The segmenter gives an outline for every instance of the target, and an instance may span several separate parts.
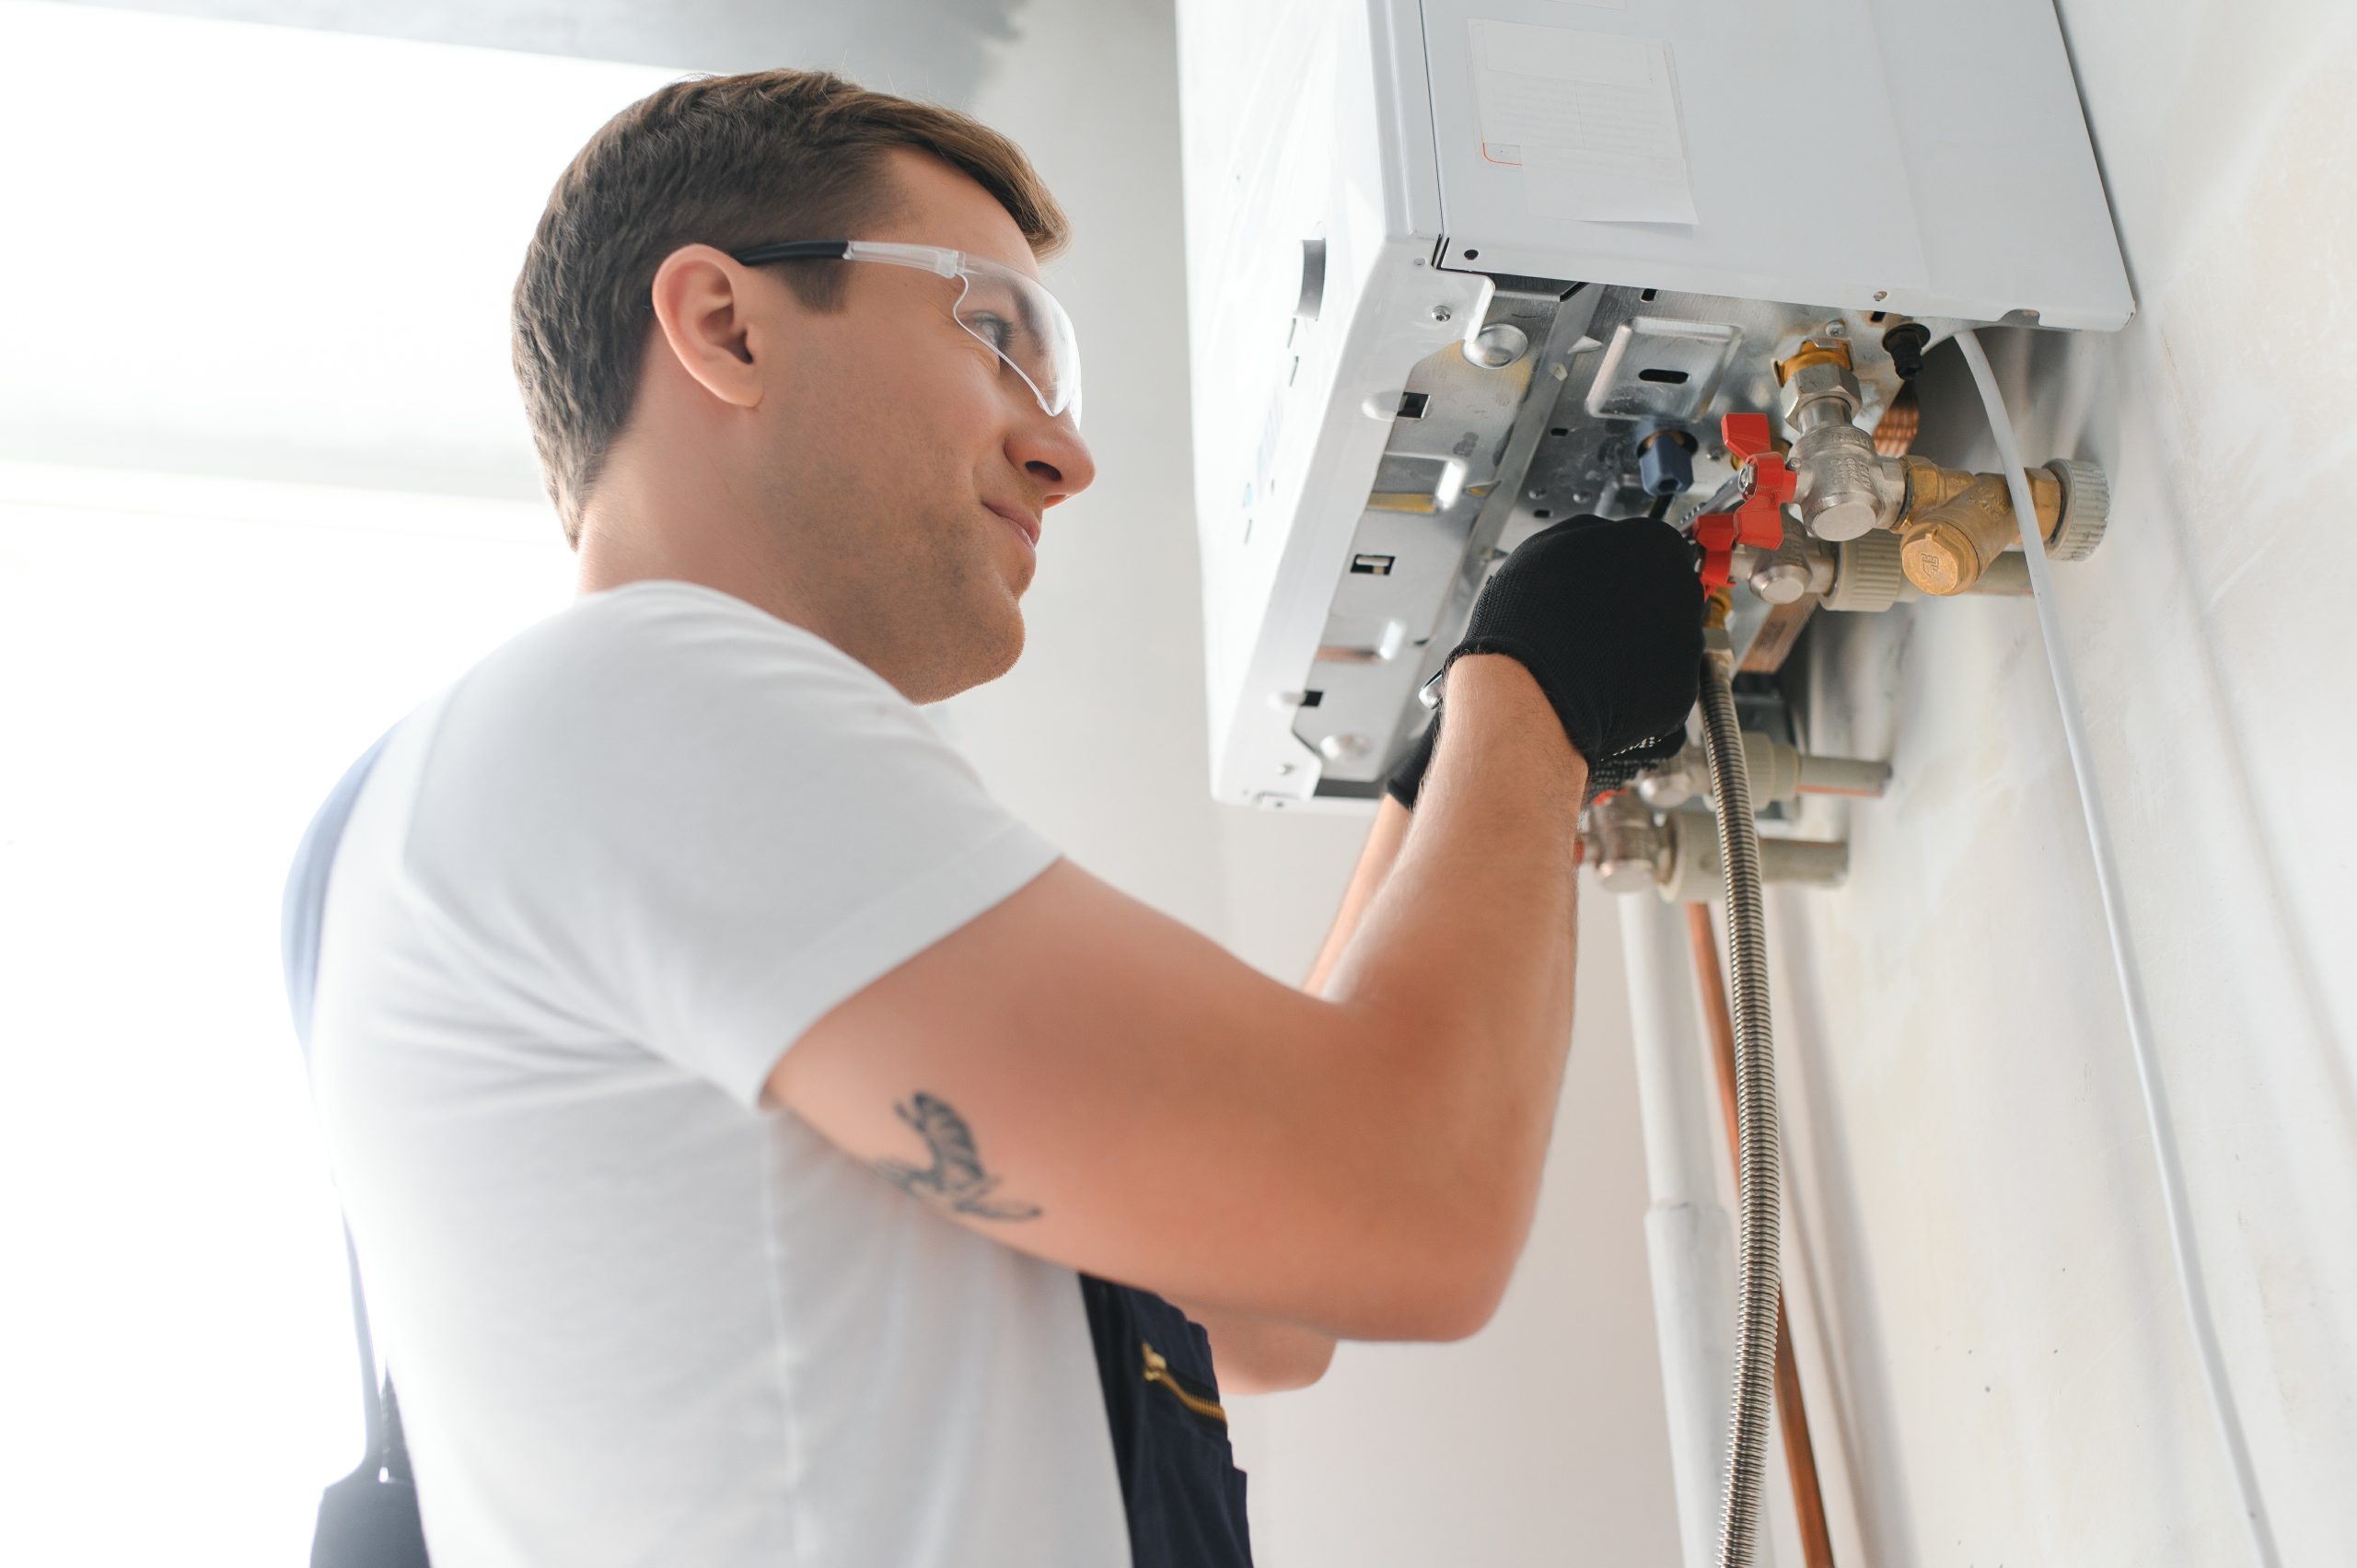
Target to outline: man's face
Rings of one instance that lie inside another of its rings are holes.
[[[1024,647],[1020,598],[1038,567],[1031,534],[1048,508],[1088,485],[1095,468],[1070,413],[1050,418],[1024,379],[953,318],[959,281],[897,266],[842,262],[839,309],[807,310],[773,270],[755,279],[757,308],[784,313],[786,353],[757,412],[768,459],[752,478],[771,537],[761,543],[803,598],[819,599],[821,629],[919,703],[936,701],[1005,673]],[[978,183],[933,158],[897,151],[890,158],[900,198],[897,212],[852,234],[779,237],[906,241],[957,250],[1037,277],[1037,265],[1014,219]]]

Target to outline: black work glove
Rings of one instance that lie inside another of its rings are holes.
[[[1703,597],[1691,544],[1663,521],[1582,516],[1553,524],[1522,543],[1495,572],[1476,598],[1464,640],[1450,653],[1448,664],[1469,653],[1504,653],[1524,664],[1543,691],[1589,770],[1588,796],[1619,787],[1647,765],[1675,754],[1683,743],[1685,722],[1698,697]]]

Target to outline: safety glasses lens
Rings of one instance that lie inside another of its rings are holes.
[[[954,313],[962,328],[991,348],[1025,380],[1051,418],[1070,410],[1078,418],[1080,382],[1078,352],[1072,326],[1058,302],[1042,286],[1012,271],[970,260],[960,275],[963,287]]]

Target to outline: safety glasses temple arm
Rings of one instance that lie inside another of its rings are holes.
[[[752,266],[796,260],[831,260],[869,261],[912,268],[948,277],[956,277],[967,262],[961,252],[940,247],[893,242],[835,240],[804,240],[769,243],[733,253],[733,259],[744,265]]]
[[[732,259],[742,265],[756,266],[788,261],[844,259],[852,242],[841,240],[803,240],[763,244],[732,253]]]

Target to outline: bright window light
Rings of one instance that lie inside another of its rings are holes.
[[[0,2],[0,138],[8,217],[0,290],[13,303],[1,393],[0,598],[0,1563],[301,1563],[320,1488],[357,1462],[362,1438],[340,1228],[276,969],[280,889],[293,847],[320,796],[375,736],[511,634],[570,599],[573,560],[540,490],[506,352],[506,296],[551,183],[598,124],[677,72],[91,7]]]
[[[357,1460],[362,1441],[339,1223],[280,986],[276,947],[280,891],[293,847],[319,798],[376,735],[507,636],[569,600],[573,559],[546,508],[440,498],[0,468],[0,733],[8,736],[1,841],[0,1173],[9,1286],[0,1296],[6,1391],[0,1407],[0,1561],[29,1564],[305,1562],[319,1489]]]
[[[128,467],[535,499],[540,486],[508,358],[508,294],[551,187],[589,135],[618,110],[681,73],[664,69],[104,8],[0,1],[0,157],[6,243],[0,246],[0,293],[11,305],[0,389],[0,457],[99,468]]]

